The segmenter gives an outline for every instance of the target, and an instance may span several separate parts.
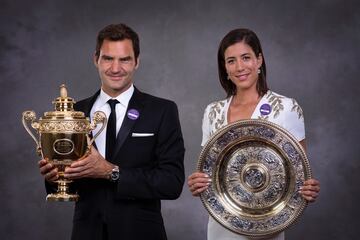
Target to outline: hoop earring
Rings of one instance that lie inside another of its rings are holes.
[[[260,74],[261,73],[261,69],[259,68],[258,67],[257,73]]]

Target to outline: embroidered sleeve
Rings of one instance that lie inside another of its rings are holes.
[[[203,118],[202,123],[202,139],[201,146],[204,146],[206,142],[207,142],[210,136],[210,122],[212,118],[209,113],[209,111],[210,105],[205,109]]]
[[[302,110],[300,106],[295,99],[289,99],[289,101],[286,101],[283,122],[284,120],[284,127],[293,135],[294,135],[297,140],[300,141],[305,139],[305,130],[304,119]]]
[[[303,118],[303,112],[300,106],[296,101],[297,100],[293,99],[292,100],[293,105],[291,111],[293,111],[297,113],[298,114],[298,118],[300,119]]]
[[[204,146],[205,144],[214,133],[215,132],[223,126],[225,122],[225,118],[224,111],[225,101],[219,101],[209,104],[207,107],[204,114],[202,128],[203,133],[203,137],[201,145]]]

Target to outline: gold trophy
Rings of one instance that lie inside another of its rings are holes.
[[[67,89],[63,83],[60,87],[60,96],[52,102],[55,107],[55,111],[49,112],[45,112],[43,117],[36,121],[36,115],[34,111],[24,111],[22,115],[22,123],[27,131],[37,144],[37,153],[44,159],[46,159],[58,169],[59,178],[56,182],[58,186],[57,193],[49,194],[46,196],[47,201],[76,201],[80,198],[78,194],[69,192],[69,185],[72,181],[64,177],[65,168],[75,161],[84,156],[89,150],[96,137],[100,134],[105,127],[106,123],[106,115],[100,111],[95,112],[91,123],[84,113],[79,111],[74,111],[73,106],[75,102],[73,99],[67,96]],[[96,128],[99,122],[103,125],[91,140],[89,133]],[[37,131],[38,140],[28,126],[27,122],[31,122],[31,127]]]

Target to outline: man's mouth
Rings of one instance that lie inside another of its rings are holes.
[[[115,80],[123,78],[125,75],[107,75],[108,77]]]

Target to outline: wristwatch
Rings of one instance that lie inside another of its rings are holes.
[[[115,166],[112,170],[109,176],[109,180],[112,182],[117,182],[119,180],[120,174],[119,168],[116,164]]]

